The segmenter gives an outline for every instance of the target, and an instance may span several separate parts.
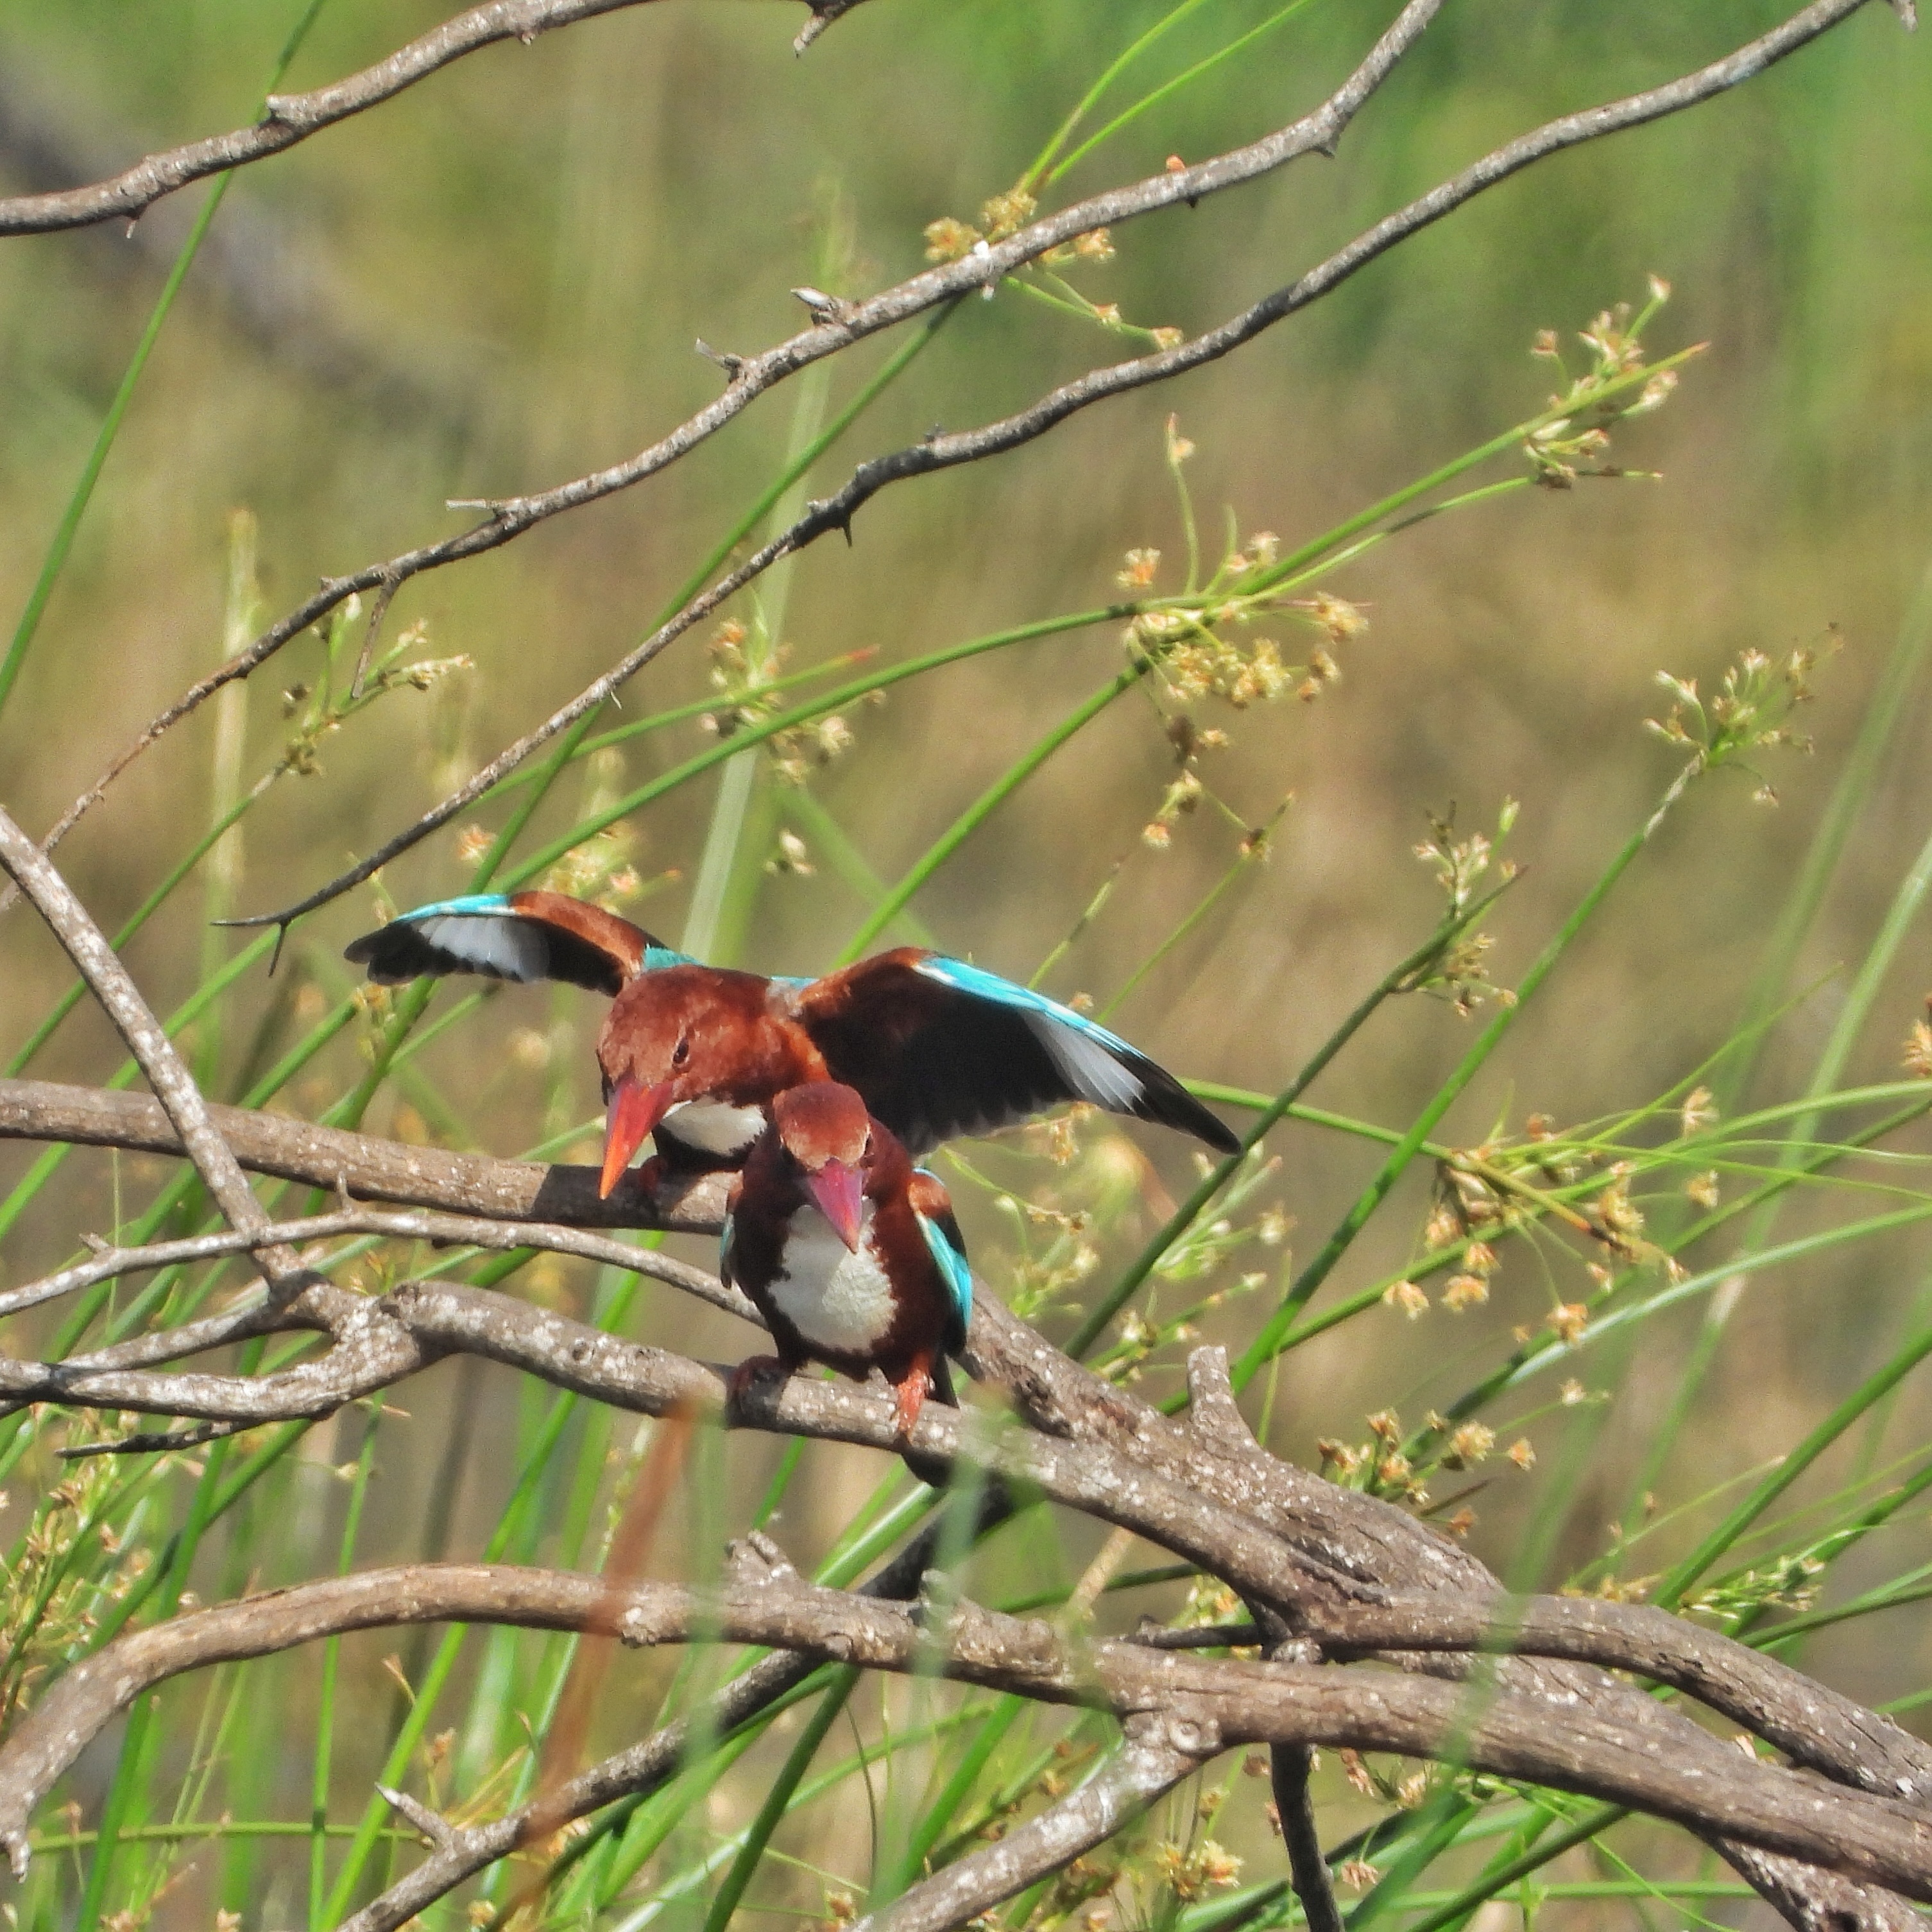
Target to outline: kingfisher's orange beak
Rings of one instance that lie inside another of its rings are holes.
[[[863,1235],[864,1177],[860,1170],[833,1159],[818,1172],[806,1175],[807,1185],[815,1202],[849,1250],[857,1252]]]
[[[615,1189],[644,1140],[664,1118],[673,1103],[672,1085],[668,1082],[647,1086],[627,1076],[620,1079],[612,1090],[608,1108],[605,1150],[599,1190],[600,1198],[608,1198]]]

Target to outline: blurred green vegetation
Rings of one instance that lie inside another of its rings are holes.
[[[1162,554],[1153,589],[1178,590],[1186,551],[1164,424],[1195,446],[1184,472],[1210,568],[1226,508],[1289,551],[1544,406],[1539,330],[1574,332],[1666,278],[1646,347],[1698,343],[1668,406],[1618,429],[1613,455],[1661,480],[1523,490],[1426,523],[1323,580],[1367,615],[1336,682],[1244,710],[1191,706],[1211,800],[1144,838],[1177,776],[1173,740],[1142,688],[1112,704],[1003,799],[888,928],[1090,995],[1114,1024],[1192,1077],[1262,1096],[1282,1088],[1440,910],[1413,848],[1454,807],[1457,836],[1497,825],[1524,874],[1485,922],[1513,986],[1644,820],[1682,758],[1641,730],[1660,669],[1713,688],[1738,652],[1820,646],[1810,757],[1700,784],[1432,1132],[1450,1146],[1594,1123],[1588,1181],[1620,1150],[1664,1137],[1628,1115],[1707,1082],[1738,1112],[1785,1110],[1761,1136],[1642,1169],[1652,1234],[1700,1227],[1681,1188],[1708,1166],[1727,1204],[1803,1166],[1780,1138],[1817,1093],[1894,1082],[1928,977],[1916,899],[1896,898],[1932,825],[1922,677],[1883,680],[1932,563],[1932,64],[1882,6],[1694,113],[1528,172],[1384,258],[1333,296],[1213,369],[1089,412],[1017,454],[889,491],[734,612],[748,664],[801,670],[862,652],[835,681],[1124,596],[1128,551]],[[47,824],[158,706],[317,578],[449,532],[446,502],[538,488],[619,460],[717,392],[694,339],[749,350],[797,326],[799,284],[868,290],[922,260],[922,229],[1012,186],[1154,1],[871,0],[802,61],[790,50],[801,14],[771,0],[668,0],[464,62],[233,184],[133,397],[0,727],[0,794],[31,831]],[[178,891],[130,941],[128,957],[158,1010],[254,944],[250,964],[194,1024],[197,1069],[224,1099],[266,1096],[272,1069],[312,1028],[338,1028],[274,1102],[378,1130],[512,1152],[564,1139],[595,1111],[594,1003],[566,990],[444,991],[430,1014],[461,1014],[393,1078],[368,1078],[384,1019],[340,1006],[340,947],[378,910],[365,890],[299,926],[268,977],[266,941],[209,937],[209,912],[298,897],[426,807],[640,636],[778,471],[902,346],[902,336],[784,388],[667,476],[417,583],[390,614],[415,655],[473,668],[395,690],[337,730],[319,639],[171,734],[62,850],[104,926],[135,912],[223,806],[302,738],[312,773],[266,792],[225,867]],[[1484,1301],[1452,1313],[1422,1268],[1430,1163],[1340,1252],[1302,1318],[1321,1329],[1265,1378],[1270,1440],[1315,1465],[1322,1442],[1432,1451],[1423,1418],[1475,1389],[1503,1442],[1526,1437],[1535,1467],[1434,1480],[1438,1496],[1485,1484],[1472,1546],[1515,1582],[1664,1574],[1688,1562],[1739,1500],[1927,1321],[1924,1143],[1911,1127],[1781,1197],[1754,1245],[1796,1247],[1706,1320],[1743,1226],[1689,1247],[1690,1290],[1564,1355],[1547,1325],[1591,1285],[1548,1246],[1505,1246]],[[641,1452],[632,1426],[475,1364],[356,1414],[154,1468],[105,1464],[76,1479],[148,1554],[147,1616],[188,1587],[206,1597],[446,1550],[589,1561]],[[628,865],[649,888],[627,910],[760,968],[828,964],[959,816],[1123,666],[1120,623],[1044,636],[896,686],[800,792],[767,761],[705,776],[624,821],[602,871]],[[1193,332],[1288,278],[1402,201],[1510,134],[1651,83],[1732,46],[1781,16],[1766,5],[1450,4],[1329,160],[1118,230],[1114,260],[1072,272],[1132,324]],[[440,1802],[506,1802],[532,1766],[513,1756],[559,1695],[570,1648],[555,1639],[345,1640],[332,1694],[317,1656],[177,1688],[116,1775],[117,1739],[75,1781],[89,1829],[111,1790],[145,1830],[225,1810],[302,1822],[316,1792],[339,1836],[386,1760]],[[0,0],[0,190],[98,172],[250,112],[299,9]],[[0,246],[0,636],[26,604],[201,191],[119,227]],[[1926,1546],[1911,1483],[1932,1416],[1924,1390],[1888,1388],[1797,1481],[1725,1574],[1741,1628],[1827,1545],[1825,1594],[1786,1652],[1853,1695],[1910,1699],[1932,1679],[1915,1611],[1830,1619],[1864,1592],[1909,1589]],[[974,1250],[996,1288],[1060,1287],[1064,1334],[1196,1179],[1186,1148],[1085,1129],[1064,1170],[1027,1144],[968,1150],[952,1172]],[[1091,322],[1012,290],[964,303],[800,488],[836,483],[852,463],[1003,412],[1123,351]],[[29,1898],[47,1924],[77,1908],[143,1909],[157,1924],[332,1919],[404,1855],[392,1834],[344,1876],[336,1850],[239,1834],[170,1869],[143,1842],[112,1869],[53,1848]],[[1066,199],[1281,124],[1321,98],[1391,10],[1310,0],[1238,56],[1160,101],[1047,191]],[[1268,1142],[1282,1165],[1225,1212],[1252,1239],[1169,1257],[1155,1328],[1248,1268],[1263,1279],[1196,1325],[1240,1354],[1376,1173],[1384,1150],[1314,1121],[1291,1120]],[[596,1840],[579,1887],[670,1886],[662,1916],[693,1927],[796,1732]],[[931,1849],[917,1782],[869,1802],[849,1774],[780,1843],[753,1903],[814,1913]],[[1500,1010],[1400,998],[1380,1010],[1306,1097],[1398,1136]],[[67,1256],[76,1232],[189,1212],[158,1163],[78,1156],[4,1210],[8,1286]],[[956,1828],[1027,1792],[1061,1721],[874,1691],[851,1707],[874,1738],[882,1723],[981,1736],[987,1754]],[[1852,774],[1843,854],[1784,971],[1749,1084],[1708,1063],[1740,1021],[1835,789]],[[540,806],[512,865],[714,742],[698,716],[577,767]],[[514,1277],[529,1293],[729,1359],[742,1337],[636,1282],[541,1262]],[[659,1562],[701,1575],[779,1452],[764,1440],[713,1445]],[[326,0],[284,85],[310,86],[368,64],[442,16]],[[801,1562],[836,1557],[876,1460],[819,1444],[779,1523]],[[1132,69],[1088,126],[1282,10],[1267,0],[1207,0]],[[4,914],[0,1025],[13,1054],[65,991],[65,962],[21,909]],[[1399,1903],[1412,1924],[1548,1819],[1531,1799],[1485,1814]],[[1065,1588],[1098,1545],[1028,1523],[981,1558],[974,1588]],[[460,890],[512,791],[390,868],[397,904]],[[626,1658],[594,1738],[614,1749],[715,1666]],[[700,637],[652,666],[598,728],[723,700]],[[1553,1909],[1578,1923],[1629,1922],[1610,1854],[1552,1866]],[[121,1050],[82,1004],[32,1062],[49,1078],[106,1079]],[[1264,1882],[1280,1856],[1240,1780],[1214,1830]],[[11,1437],[8,1534],[60,1475],[46,1444]],[[1661,1883],[1719,1877],[1662,1834],[1612,1840]],[[1393,1816],[1330,1773],[1330,1837]],[[253,1485],[175,1562],[165,1539],[246,1474]],[[1839,1142],[1910,1094],[1892,1094],[1798,1138]],[[1435,1304],[1412,1322],[1381,1289],[1406,1271]],[[60,1311],[8,1338],[16,1354],[52,1346]],[[1265,863],[1240,862],[1243,830],[1274,825]],[[38,1150],[0,1148],[0,1181],[26,1175]]]

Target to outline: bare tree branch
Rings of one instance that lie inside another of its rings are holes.
[[[862,0],[808,0],[812,14],[794,40],[794,51],[801,56],[832,24],[862,3]],[[1909,4],[1909,0],[1894,0],[1894,4]]]
[[[661,1253],[562,1226],[512,1222],[459,1215],[364,1210],[268,1224],[253,1234],[220,1232],[135,1247],[98,1246],[91,1258],[0,1295],[0,1318],[109,1279],[187,1262],[216,1258],[277,1244],[318,1242],[345,1236],[368,1234],[507,1252],[527,1247],[590,1260],[666,1282],[762,1327],[762,1319],[749,1299],[705,1271]]]
[[[540,1823],[553,1830],[560,1820],[582,1816],[616,1799],[658,1789],[682,1766],[698,1736],[722,1737],[766,1710],[804,1681],[818,1665],[812,1658],[782,1652],[758,1661],[722,1688],[696,1718],[683,1718],[502,1817],[455,1832],[447,1845],[344,1922],[340,1932],[392,1932],[461,1882],[529,1842]],[[932,1557],[955,1529],[952,1513],[964,1510],[972,1518],[968,1534],[983,1534],[1011,1512],[1006,1498],[988,1491],[976,1502],[961,1497],[947,1507],[859,1590],[859,1595],[886,1601],[905,1601],[916,1594]],[[746,1556],[764,1556],[766,1545],[755,1535],[733,1550],[734,1574],[742,1581],[752,1568]],[[789,1567],[767,1562],[766,1568]]]
[[[1162,382],[1220,358],[1333,290],[1402,240],[1537,160],[1570,147],[1677,112],[1748,80],[1858,10],[1868,0],[1815,0],[1780,27],[1691,74],[1640,94],[1556,120],[1502,147],[1381,222],[1301,277],[1215,328],[1172,349],[1095,370],[1049,392],[1024,410],[969,431],[939,434],[862,464],[831,497],[809,504],[799,520],[701,594],[591,685],[402,832],[322,887],[277,911],[231,922],[238,925],[286,925],[350,889],[466,809],[535,752],[598,706],[670,644],[778,561],[836,530],[848,533],[858,509],[890,484],[984,460],[1028,444],[1093,403]],[[1066,233],[1066,216],[1051,217],[958,266],[1003,262],[1024,242],[1023,260],[1041,251],[1032,238],[1050,232],[1055,239],[1173,200],[1154,192],[1157,182],[1184,184],[1203,176],[1202,194],[1251,176],[1229,170],[1250,149],[1081,204],[1079,224]],[[1414,0],[1349,85],[1372,87],[1420,30],[1434,8]],[[1282,160],[1328,143],[1298,131],[1323,122],[1341,94],[1320,110],[1256,148],[1294,140]],[[737,363],[720,408],[750,380],[767,384],[770,352]],[[928,274],[844,310],[846,322],[931,280]],[[520,516],[539,499],[520,499],[498,512]],[[231,672],[226,668],[202,682],[208,690]],[[72,821],[73,808],[48,842]]]
[[[1255,1743],[1342,1746],[1426,1757],[1448,1755],[1477,1770],[1606,1799],[1810,1861],[1932,1901],[1932,1826],[1922,1810],[1890,1798],[1816,1784],[1803,1774],[1748,1758],[1694,1729],[1682,1751],[1660,1754],[1633,1697],[1624,1721],[1506,1690],[1472,1699],[1456,1684],[1377,1670],[1188,1657],[1112,1640],[1071,1651],[1049,1625],[961,1604],[920,1611],[805,1582],[787,1567],[714,1591],[649,1582],[616,1592],[602,1576],[481,1564],[407,1565],[269,1592],[125,1634],[66,1672],[0,1749],[0,1844],[23,1873],[31,1809],[99,1730],[148,1689],[183,1671],[266,1654],[344,1631],[418,1622],[479,1622],[614,1635],[639,1646],[708,1640],[754,1644],[898,1673],[939,1666],[948,1677],[1048,1702],[1094,1706],[1124,1719],[1156,1718],[1134,1741],[1157,1743],[1158,1756],[1134,1766],[1132,1790],[1104,1784],[1088,1812],[1073,1806],[1050,1828],[1070,1834],[1096,1831],[1106,1808],[1130,1805],[1225,1748]],[[955,1922],[920,1917],[905,1926]]]
[[[496,548],[551,517],[605,497],[654,475],[690,452],[768,390],[807,366],[883,330],[985,286],[1086,231],[1198,199],[1262,176],[1310,152],[1331,151],[1350,122],[1434,16],[1442,0],[1407,0],[1396,20],[1343,85],[1312,112],[1262,140],[1184,170],[1161,173],[1072,205],[962,259],[925,272],[865,300],[811,306],[814,326],[756,356],[725,357],[731,378],[721,397],[633,458],[543,492],[494,502],[486,520],[457,536],[324,581],[315,593],[153,718],[97,782],[68,808],[43,844],[50,853],[125,768],[160,736],[225,683],[248,675],[287,642],[352,595],[367,592],[389,596],[413,576]],[[542,727],[494,761],[446,808],[442,823],[579,716],[595,708],[674,639],[802,542],[802,524],[784,534],[698,598]],[[266,916],[256,923],[284,922],[292,914]]]
[[[1131,1457],[1113,1445],[983,1429],[980,1418],[936,1408],[921,1420],[914,1443],[920,1456],[950,1466],[962,1457],[1001,1479],[1124,1527],[1196,1562],[1278,1612],[1294,1632],[1330,1656],[1468,1656],[1486,1651],[1633,1671],[1693,1695],[1828,1777],[1870,1790],[1915,1799],[1932,1787],[1932,1748],[1768,1657],[1648,1606],[1562,1598],[1509,1599],[1490,1582],[1449,1595],[1390,1589],[1351,1577],[1333,1556],[1293,1548],[1202,1483],[1199,1457],[1172,1477],[1154,1469],[1144,1440]],[[329,1352],[271,1376],[136,1373],[111,1351],[62,1364],[0,1363],[0,1384],[12,1401],[51,1400],[229,1421],[264,1421],[316,1415],[393,1383],[449,1352],[478,1353],[591,1398],[650,1414],[723,1406],[722,1375],[691,1359],[622,1339],[491,1291],[419,1280],[374,1300],[331,1291]],[[894,1449],[900,1442],[890,1402],[869,1390],[800,1377],[748,1393],[735,1419],[788,1433]],[[1023,1325],[984,1305],[976,1318],[981,1359],[998,1352],[999,1331]]]
[[[528,44],[542,32],[641,3],[641,0],[489,0],[453,18],[359,74],[306,93],[269,98],[263,117],[253,125],[153,154],[106,180],[88,186],[0,200],[0,238],[76,228],[118,218],[133,220],[161,198],[196,181],[283,152],[316,132],[386,101],[465,55],[512,38]]]
[[[104,936],[59,874],[3,808],[0,808],[0,862],[40,912],[103,1006],[144,1073],[214,1200],[238,1232],[258,1236],[269,1220],[210,1117],[206,1103],[167,1034],[154,1016]],[[256,1257],[272,1288],[286,1291],[301,1286],[300,1263],[286,1246],[261,1244]]]
[[[1201,1753],[1202,1740],[1186,1718],[1149,1711],[1128,1718],[1122,1745],[1090,1778],[1041,1813],[989,1844],[975,1849],[914,1886],[886,1907],[856,1922],[852,1932],[950,1932],[1113,1836],[1198,1768],[1213,1750]],[[1176,1733],[1194,1743],[1192,1752],[1176,1742]]]
[[[534,1164],[388,1142],[282,1116],[209,1104],[206,1110],[220,1137],[244,1168],[345,1195],[504,1222],[715,1234],[722,1222],[725,1186],[719,1175],[671,1184],[653,1197],[629,1173],[606,1201],[598,1198],[598,1170],[588,1166]],[[179,1156],[184,1144],[160,1104],[144,1096],[36,1081],[0,1080],[0,1138],[63,1142]]]

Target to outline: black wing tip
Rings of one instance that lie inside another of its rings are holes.
[[[414,964],[427,950],[419,936],[399,934],[394,926],[382,927],[358,938],[344,949],[344,960],[365,968],[369,979],[379,985],[398,983],[418,976],[426,968]]]
[[[379,985],[402,985],[424,976],[442,977],[457,971],[480,970],[434,946],[404,921],[398,920],[358,938],[344,949],[344,958],[364,968],[369,981]]]
[[[1240,1154],[1244,1146],[1241,1138],[1163,1070],[1156,1069],[1162,1078],[1147,1081],[1136,1116],[1192,1136],[1224,1156]]]
[[[1190,1130],[1218,1152],[1230,1156],[1243,1151],[1244,1141],[1215,1115],[1196,1103],[1196,1109],[1189,1124]]]

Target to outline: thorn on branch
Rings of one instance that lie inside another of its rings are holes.
[[[700,337],[694,340],[695,352],[724,370],[731,381],[737,380],[744,368],[746,358],[737,354],[715,349]]]
[[[805,520],[809,534],[813,535],[835,528],[843,534],[849,548],[852,547],[851,511],[840,506],[836,499],[812,500],[806,504]]]
[[[809,17],[794,40],[794,54],[801,56],[826,28],[844,14],[860,3],[862,0],[807,0],[811,10]]]
[[[806,308],[814,322],[827,326],[842,323],[848,319],[850,305],[842,299],[808,286],[801,286],[789,291]]]
[[[428,1842],[439,1850],[448,1846],[455,1838],[455,1831],[438,1814],[406,1792],[377,1783],[374,1787],[380,1797],[424,1837]]]

